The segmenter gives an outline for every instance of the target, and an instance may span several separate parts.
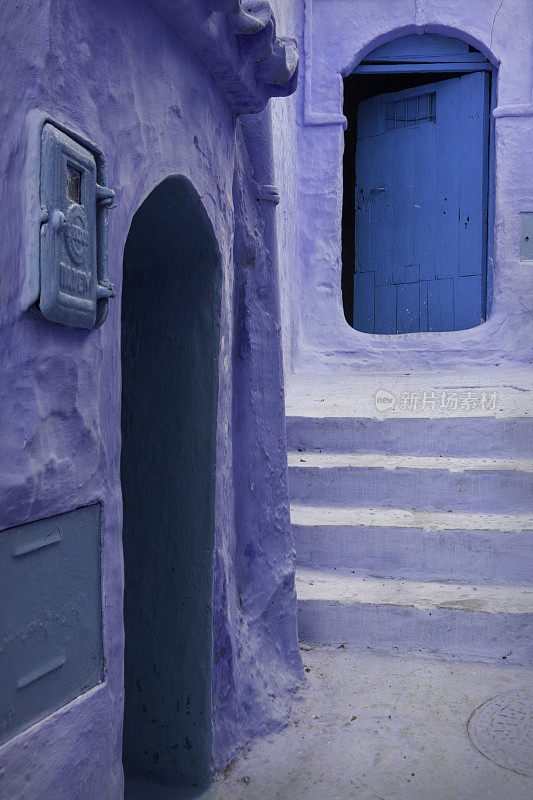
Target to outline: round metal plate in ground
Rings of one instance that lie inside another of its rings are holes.
[[[505,768],[521,774],[533,777],[533,691],[524,688],[497,696],[485,702],[473,712],[468,722],[468,733],[471,741],[482,755]]]

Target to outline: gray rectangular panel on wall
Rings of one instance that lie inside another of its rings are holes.
[[[0,532],[0,744],[102,681],[103,665],[101,579],[101,504],[96,504]]]
[[[520,261],[533,260],[533,212],[522,212],[519,214],[520,224]]]

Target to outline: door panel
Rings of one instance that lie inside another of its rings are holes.
[[[428,330],[433,332],[454,330],[454,279],[440,279],[428,282]]]
[[[374,276],[372,272],[355,273],[354,296],[354,312],[357,316],[360,331],[370,333],[374,333]]]
[[[485,317],[486,251],[486,216],[488,165],[489,77],[484,71],[394,93],[382,94],[359,104],[356,158],[356,251],[354,295],[354,328],[377,333],[403,333],[428,330],[458,330],[479,324]],[[378,287],[396,287],[396,291],[378,291]],[[468,276],[478,276],[476,281],[463,280]]]
[[[367,179],[364,186],[356,186],[355,202],[356,206],[356,217],[360,222],[360,229],[357,243],[355,267],[355,273],[372,271],[372,256],[371,241],[374,228],[371,221],[370,187],[373,182],[373,169],[375,161],[375,138],[361,139],[361,158],[365,166],[365,172]]]
[[[486,215],[479,214],[479,208],[485,208],[488,178],[488,159],[471,152],[472,144],[483,142],[483,156],[488,149],[489,113],[489,85],[487,73],[475,73],[469,76],[470,80],[461,80],[460,89],[461,114],[460,185],[460,213],[458,230],[459,248],[458,275],[481,275],[486,269]]]
[[[396,334],[396,297],[397,287],[393,284],[389,285],[375,286],[375,329],[383,334]]]
[[[438,121],[436,125],[436,150],[434,155],[437,170],[435,203],[436,219],[436,252],[435,279],[452,279],[457,274],[458,256],[458,225],[460,194],[460,153],[461,147],[460,114],[460,78],[442,82],[437,95],[438,111]]]
[[[480,309],[482,300],[482,276],[478,275],[460,277],[454,280],[454,303],[456,323],[459,322],[463,328],[473,327],[479,325],[483,320],[480,313]]]
[[[419,283],[419,290],[420,328],[419,327],[420,332],[425,332],[429,331],[429,312],[428,303],[429,281],[421,280]]]
[[[432,280],[435,275],[436,245],[436,213],[427,213],[427,209],[432,209],[436,197],[437,177],[437,166],[435,156],[435,125],[412,128],[412,135],[415,141],[414,178],[413,216],[414,248],[419,266],[419,280]]]
[[[418,283],[407,283],[397,285],[397,329],[406,333],[419,331],[419,288]]]

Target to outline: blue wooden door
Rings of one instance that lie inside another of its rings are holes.
[[[489,96],[489,78],[487,72],[477,72],[459,77],[371,98],[359,104],[357,123],[356,170],[356,257],[354,283],[354,328],[365,332],[385,334],[459,330],[476,326],[484,320],[486,305],[486,250]]]

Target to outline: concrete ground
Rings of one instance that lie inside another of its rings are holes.
[[[451,663],[420,658],[381,656],[340,647],[302,647],[306,681],[293,705],[289,725],[281,732],[255,742],[207,793],[178,794],[146,786],[128,787],[127,800],[179,800],[194,797],[203,800],[396,800],[532,800],[533,778],[506,769],[481,755],[468,738],[467,723],[472,712],[487,699],[512,690],[532,686],[532,672],[518,667]]]

